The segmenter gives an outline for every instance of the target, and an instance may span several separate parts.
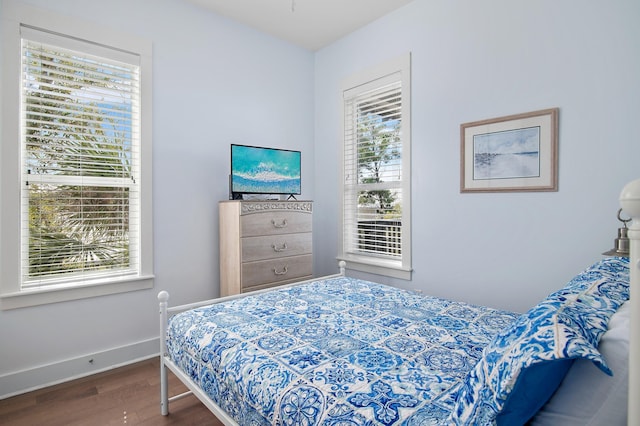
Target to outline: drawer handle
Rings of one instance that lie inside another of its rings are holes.
[[[275,252],[283,252],[287,250],[288,248],[287,244],[285,241],[281,246],[277,247],[275,243],[271,245],[274,251]]]
[[[275,228],[285,228],[288,224],[286,217],[285,219],[278,223],[273,218],[271,221],[272,223]]]
[[[274,274],[279,276],[286,275],[288,271],[288,269],[286,265],[285,265],[283,269],[284,270],[278,271],[276,267],[273,268]]]

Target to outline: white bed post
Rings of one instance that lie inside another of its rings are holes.
[[[167,369],[164,364],[164,358],[167,352],[166,341],[167,317],[167,312],[169,295],[167,291],[162,291],[158,294],[160,321],[160,362],[161,396],[161,414],[164,416],[168,415],[168,378]]]
[[[628,405],[628,426],[635,426],[640,425],[640,178],[629,183],[624,187],[620,196],[620,204],[623,210],[632,220],[628,232],[628,236],[630,240],[630,298],[631,310],[629,360],[629,382]]]

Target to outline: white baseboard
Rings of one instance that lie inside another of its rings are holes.
[[[53,385],[84,377],[154,357],[159,355],[159,338],[155,338],[100,352],[20,371],[6,374],[0,376],[0,400],[13,396]]]

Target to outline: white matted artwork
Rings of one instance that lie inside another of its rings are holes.
[[[461,175],[460,192],[503,192],[526,191],[557,191],[557,165],[558,107],[543,110],[479,121],[461,124]]]

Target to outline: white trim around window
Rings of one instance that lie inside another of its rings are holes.
[[[399,57],[351,76],[343,82],[342,121],[343,144],[341,158],[340,222],[342,231],[338,259],[347,261],[348,268],[364,272],[396,278],[410,280],[412,271],[411,257],[411,57],[408,53]]]
[[[3,0],[2,5],[2,56],[1,73],[2,95],[0,165],[0,210],[0,309],[11,309],[152,288],[153,282],[152,162],[152,109],[152,46],[150,41],[76,18],[61,15],[22,4],[12,0]],[[58,280],[52,285],[30,286],[24,284],[22,247],[25,241],[22,234],[24,219],[23,190],[21,134],[22,111],[21,98],[21,28],[27,28],[51,34],[52,38],[60,37],[78,41],[80,45],[93,44],[96,52],[106,48],[124,57],[133,55],[138,58],[140,82],[139,119],[139,148],[140,166],[135,176],[139,182],[136,215],[138,237],[135,246],[135,272],[128,270],[126,274],[89,275],[88,279]]]

